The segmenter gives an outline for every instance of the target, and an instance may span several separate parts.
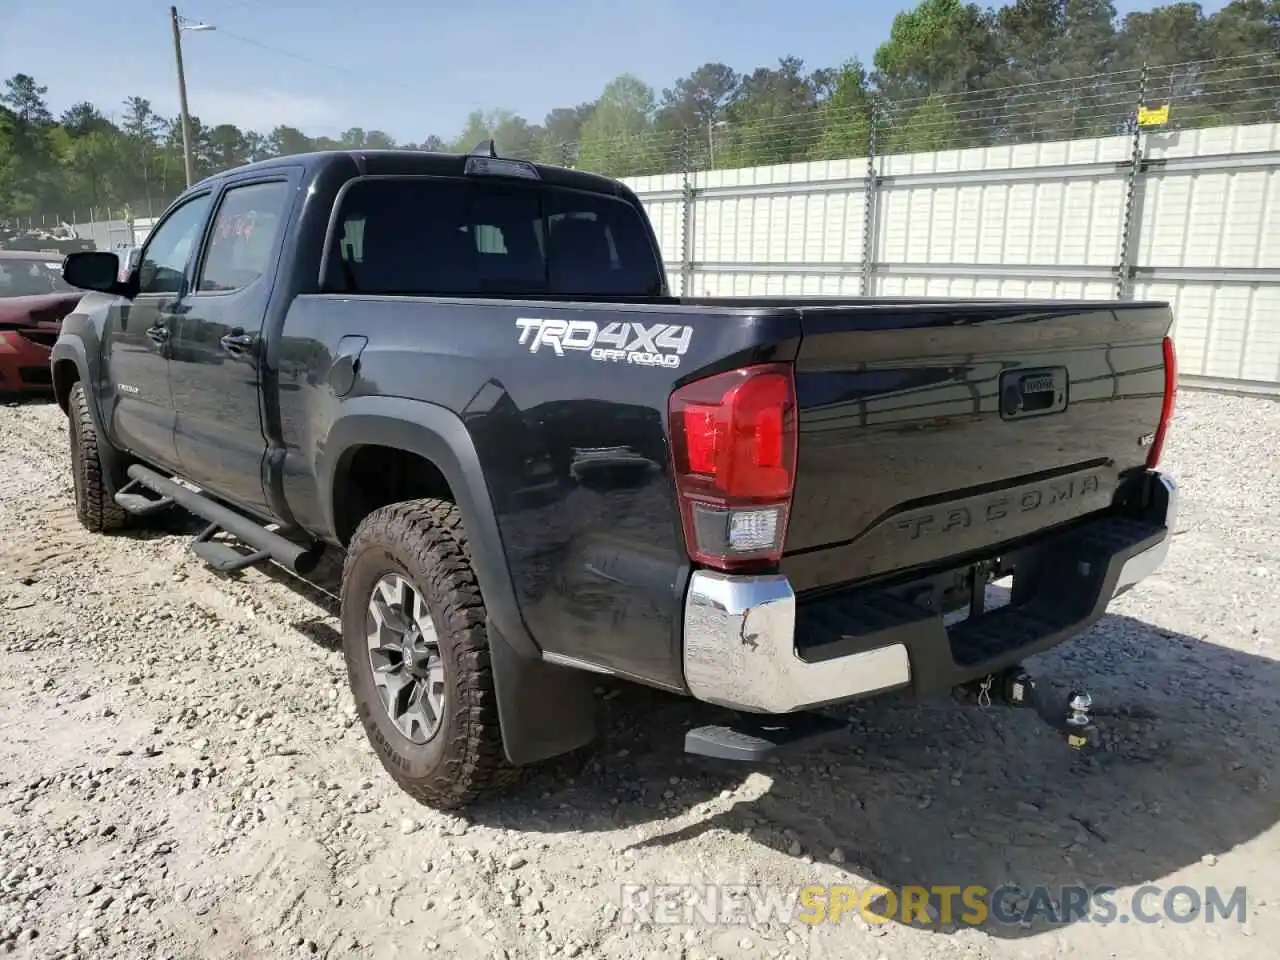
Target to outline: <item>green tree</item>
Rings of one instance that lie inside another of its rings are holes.
[[[654,125],[659,129],[670,132],[690,130],[705,130],[726,118],[727,111],[741,81],[739,73],[723,63],[711,62],[702,65],[686,76],[679,78],[672,87],[663,91]]]
[[[59,120],[59,126],[72,137],[85,137],[92,133],[113,134],[117,132],[112,124],[92,103],[85,101],[75,104],[66,110]]]
[[[547,114],[542,125],[543,131],[540,145],[538,159],[548,163],[572,164],[577,154],[583,126],[595,110],[595,101],[580,104],[574,107],[555,108]]]
[[[954,108],[940,95],[925,98],[904,112],[904,122],[892,129],[888,136],[884,151],[893,154],[938,151],[956,147],[959,142],[961,132]]]
[[[249,162],[250,158],[250,148],[244,133],[233,124],[220,124],[208,130],[206,138],[208,164],[213,169],[226,169]]]
[[[872,106],[867,72],[857,59],[848,62],[823,83],[826,94],[819,108],[821,123],[821,134],[810,155],[815,160],[848,158],[866,155],[869,144],[869,129]]]
[[[290,126],[281,125],[274,128],[266,137],[266,148],[269,154],[275,156],[290,156],[308,152],[314,149],[314,144],[312,140],[299,130]]]
[[[657,172],[664,160],[670,165],[676,158],[663,155],[654,134],[652,121],[655,110],[655,98],[653,89],[633,75],[625,74],[616,78],[606,86],[590,117],[583,124],[580,147],[579,165],[585,169],[621,177]]]
[[[1196,3],[1178,2],[1117,18],[1111,0],[1014,0],[989,10],[963,0],[922,0],[898,16],[868,68],[854,61],[810,69],[795,56],[741,73],[722,63],[706,63],[672,82],[659,97],[639,78],[623,75],[609,84],[600,99],[551,109],[539,124],[508,110],[475,110],[455,137],[424,136],[417,148],[468,150],[491,136],[502,154],[577,165],[621,176],[677,171],[688,165],[748,165],[860,156],[866,150],[868,117],[875,115],[879,151],[917,151],[1111,134],[1127,129],[1138,102],[1139,78],[1147,67],[1147,105],[1170,104],[1172,128],[1280,120],[1279,0],[1233,0],[1210,16]],[[55,120],[43,85],[32,75],[15,74],[0,84],[0,219],[133,207],[138,214],[158,213],[186,183],[179,124],[139,96],[126,99],[117,122],[89,99],[72,104]],[[191,138],[197,177],[261,158],[333,148],[391,149],[397,142],[385,132],[353,125],[337,139],[313,136],[286,124],[261,132],[192,117]]]
[[[1213,37],[1199,3],[1181,2],[1154,8],[1150,11],[1129,13],[1124,18],[1121,31],[1121,51],[1128,66],[1139,67],[1144,63],[1154,67],[1208,60],[1213,54]]]
[[[1001,65],[1002,59],[995,31],[995,16],[973,4],[965,4],[958,0],[922,0],[918,7],[895,15],[888,40],[877,48],[874,55],[877,85],[888,95],[913,100],[936,94],[949,95],[988,88],[989,79]]]
[[[468,116],[463,129],[449,144],[450,151],[463,153],[470,152],[478,143],[491,138],[491,131],[488,117],[483,110],[474,110]]]
[[[806,72],[803,59],[791,56],[780,58],[777,68],[759,67],[743,77],[727,110],[726,119],[716,137],[716,166],[742,166],[782,163],[805,159],[821,134],[821,122],[817,115],[818,91]]]
[[[1110,0],[1018,0],[996,12],[995,25],[1002,64],[993,77],[1000,91],[983,98],[999,109],[1001,118],[982,132],[988,137],[1007,142],[1048,137],[1059,139],[1110,134],[1133,101],[1137,77],[1119,78],[1108,72],[1118,63],[1119,41],[1114,27],[1115,11]]]
[[[915,8],[896,15],[888,38],[874,53],[874,82],[881,94],[882,109],[876,136],[888,143],[911,143],[916,135],[902,129],[923,116],[936,119],[943,110],[953,111],[958,125],[967,132],[966,145],[977,146],[990,139],[998,139],[998,131],[1008,112],[1001,96],[989,93],[1006,65],[997,37],[995,14],[959,0],[924,0]],[[926,114],[919,112],[928,103]]]
[[[0,94],[0,108],[4,109],[3,130],[0,134],[4,151],[11,159],[5,166],[8,182],[0,189],[14,198],[13,202],[29,214],[57,193],[57,178],[52,150],[48,135],[53,127],[53,119],[45,99],[48,87],[40,85],[29,75],[19,73],[6,80],[3,94]]]
[[[39,85],[32,76],[18,73],[6,80],[4,93],[0,95],[0,102],[8,109],[19,124],[29,128],[44,128],[52,125],[53,119],[45,99],[48,90],[47,86]]]

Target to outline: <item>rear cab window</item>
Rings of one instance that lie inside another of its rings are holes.
[[[549,295],[619,297],[651,297],[662,293],[663,272],[640,212],[626,201],[605,195],[542,184],[480,182],[473,180],[421,177],[359,179],[349,186],[341,198],[328,288],[360,293],[455,296]]]

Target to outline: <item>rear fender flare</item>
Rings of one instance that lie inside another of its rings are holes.
[[[359,397],[344,401],[324,443],[317,471],[327,527],[337,536],[335,482],[357,448],[371,443],[411,453],[433,462],[447,480],[467,530],[474,570],[488,611],[491,660],[505,752],[513,764],[531,763],[576,749],[594,738],[594,682],[590,674],[546,663],[521,616],[495,512],[474,444],[460,417],[441,406],[407,398]],[[557,719],[550,726],[547,714]]]

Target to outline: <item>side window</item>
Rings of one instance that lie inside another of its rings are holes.
[[[193,249],[198,243],[200,234],[210,202],[210,196],[206,194],[189,201],[170,215],[151,235],[142,253],[139,268],[139,293],[181,293],[186,271]]]
[[[196,285],[196,292],[224,292],[242,289],[255,281],[270,268],[278,235],[284,221],[292,187],[286,182],[268,182],[229,188],[224,194],[215,217],[210,238]]]

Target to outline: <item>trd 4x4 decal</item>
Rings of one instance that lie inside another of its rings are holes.
[[[688,326],[660,323],[648,325],[640,322],[611,322],[602,329],[594,321],[529,318],[517,318],[515,323],[519,331],[518,343],[529,347],[530,353],[537,353],[540,349],[549,348],[558,356],[564,356],[566,350],[588,352],[593,360],[677,368],[691,343],[693,330]]]

